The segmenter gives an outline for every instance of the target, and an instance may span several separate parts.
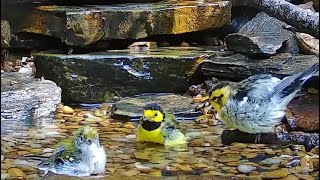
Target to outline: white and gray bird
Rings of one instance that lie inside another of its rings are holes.
[[[223,81],[216,84],[209,93],[209,101],[216,111],[217,111],[218,117],[229,129],[237,129],[243,132],[254,134],[274,132],[276,126],[281,124],[282,119],[285,115],[286,106],[296,95],[300,90],[303,84],[319,70],[319,63],[313,65],[305,71],[283,78],[282,80],[269,74],[263,74],[255,75],[237,83]]]

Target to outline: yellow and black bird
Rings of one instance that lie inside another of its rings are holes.
[[[144,109],[143,116],[140,120],[137,130],[137,142],[150,142],[162,144],[169,146],[183,144],[187,143],[187,139],[185,135],[181,131],[180,127],[173,114],[165,113],[159,105],[155,103],[151,103],[146,105]]]
[[[243,132],[255,134],[274,132],[276,126],[280,124],[282,119],[285,115],[285,109],[289,102],[294,98],[298,91],[300,91],[302,85],[319,70],[319,63],[312,66],[303,72],[291,75],[284,78],[282,80],[269,74],[265,74],[255,75],[237,83],[223,81],[216,84],[209,93],[209,101],[214,108],[218,113],[218,117],[228,128],[237,129]]]

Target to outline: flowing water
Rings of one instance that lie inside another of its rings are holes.
[[[2,131],[1,140],[1,179],[11,176],[20,176],[30,179],[38,179],[42,176],[36,167],[37,161],[21,157],[27,155],[50,156],[56,143],[60,140],[71,136],[71,132],[84,125],[94,126],[99,129],[101,143],[105,147],[108,157],[105,175],[91,178],[108,179],[231,179],[245,179],[278,178],[285,177],[289,179],[318,179],[319,171],[319,152],[315,149],[310,152],[305,152],[304,147],[298,145],[285,147],[259,144],[249,144],[235,143],[229,146],[222,146],[220,136],[223,130],[223,125],[211,126],[207,124],[198,124],[193,121],[180,121],[190,139],[186,146],[169,147],[153,144],[137,144],[135,134],[137,123],[119,121],[102,114],[98,109],[74,108],[74,114],[68,114],[58,111],[53,120],[45,119],[19,124],[2,124],[8,130]],[[49,179],[76,179],[68,177],[50,174],[42,178]]]

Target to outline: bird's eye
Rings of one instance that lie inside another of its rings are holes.
[[[157,117],[158,115],[158,113],[156,113],[155,112],[154,117]]]

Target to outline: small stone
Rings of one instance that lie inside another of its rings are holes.
[[[282,158],[277,156],[273,157],[265,159],[258,164],[265,165],[269,165],[280,164],[282,160]]]
[[[249,165],[242,164],[238,166],[238,171],[242,173],[248,173],[257,169],[256,167]]]
[[[268,154],[273,155],[277,153],[273,150],[269,148],[265,149],[264,148],[264,152]]]
[[[122,154],[118,156],[120,158],[124,160],[126,160],[130,159],[130,155]]]
[[[231,145],[234,147],[241,148],[245,148],[248,146],[246,144],[242,143],[235,143]]]
[[[42,148],[41,144],[31,144],[30,147],[36,149]]]
[[[307,174],[296,174],[296,175],[299,179],[306,180],[313,180],[315,179],[311,176]]]
[[[67,106],[63,106],[62,111],[64,114],[73,114],[74,112],[74,111],[71,107]]]
[[[102,121],[98,122],[101,126],[106,127],[110,126],[110,122],[107,120]]]
[[[209,174],[213,176],[221,176],[223,174],[220,172],[214,171],[210,171]]]
[[[8,173],[1,173],[1,180],[9,179],[10,178],[10,174]]]
[[[249,159],[254,158],[258,155],[255,153],[247,153],[249,154],[244,154],[245,157]]]
[[[128,135],[124,138],[129,139],[135,139],[136,137],[136,135],[135,134],[132,134]]]
[[[31,152],[25,151],[19,151],[16,153],[20,156],[22,156],[30,153]]]
[[[26,174],[24,172],[17,168],[12,168],[8,170],[8,172],[11,176],[16,177],[26,177]]]
[[[287,170],[289,169],[283,168],[281,169],[268,172],[264,172],[260,173],[262,174],[264,178],[282,178],[287,176],[291,173]]]
[[[37,174],[29,174],[31,175],[27,175],[27,179],[38,180],[40,180],[40,176]]]
[[[239,161],[240,157],[236,157],[226,156],[221,156],[217,158],[217,161],[222,163],[231,162]]]
[[[281,178],[279,179],[282,180],[299,180],[299,178],[293,175],[288,175],[287,177]]]
[[[178,168],[184,171],[192,171],[192,167],[191,169],[190,165],[182,165],[178,166]]]
[[[134,170],[131,170],[124,172],[123,175],[130,176],[134,176],[140,173],[140,171]]]
[[[32,153],[41,153],[42,151],[42,149],[30,149],[29,151]]]
[[[152,169],[150,167],[143,165],[139,162],[138,162],[134,163],[134,164],[136,168],[145,170],[146,169]]]
[[[124,127],[128,129],[135,129],[136,127],[132,124],[134,123],[128,122],[124,124]]]
[[[54,149],[50,148],[46,148],[41,151],[44,153],[50,153],[54,152]]]
[[[312,88],[308,88],[308,92],[312,94],[316,94],[319,93],[319,90],[316,89],[311,87]]]

